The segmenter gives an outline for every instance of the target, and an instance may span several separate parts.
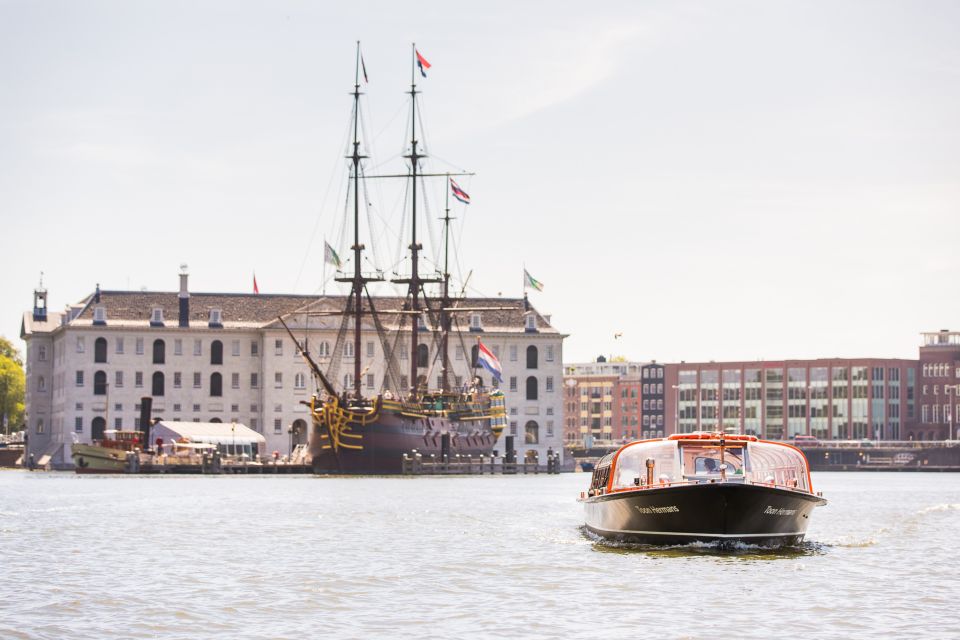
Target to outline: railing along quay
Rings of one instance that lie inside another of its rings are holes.
[[[490,456],[481,456],[477,457],[456,455],[450,456],[437,456],[433,454],[426,456],[416,452],[403,455],[402,475],[487,475],[550,474],[560,474],[560,455],[551,452],[547,455],[547,465],[542,465],[537,457],[518,461],[514,454],[500,457]]]

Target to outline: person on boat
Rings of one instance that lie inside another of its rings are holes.
[[[162,437],[158,437],[155,442],[156,446],[156,455],[158,456],[162,455],[162,449],[164,442],[163,438]]]
[[[714,474],[719,473],[719,469],[716,460],[711,458],[706,458],[704,461],[704,466],[706,474]]]

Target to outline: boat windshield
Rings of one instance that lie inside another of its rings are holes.
[[[718,479],[721,475],[721,464],[726,464],[727,479],[744,478],[745,457],[742,445],[732,446],[724,446],[722,454],[719,444],[698,444],[685,444],[681,447],[684,478],[689,480],[706,479]]]
[[[616,461],[616,468],[612,488],[621,489],[647,485],[647,460],[653,460],[653,485],[672,483],[678,481],[680,476],[679,471],[680,467],[677,452],[677,443],[673,441],[659,441],[639,442],[628,445],[621,449]]]
[[[802,453],[790,446],[764,442],[752,442],[748,444],[749,458],[749,463],[747,467],[747,479],[755,482],[768,483],[794,488],[805,491],[810,491],[807,461]]]

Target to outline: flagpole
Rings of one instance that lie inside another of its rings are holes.
[[[324,237],[324,254],[323,259],[322,282],[322,295],[326,296],[326,284],[327,286],[326,269],[327,260],[326,253],[326,249],[327,243]]]

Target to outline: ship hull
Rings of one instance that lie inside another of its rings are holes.
[[[682,544],[696,541],[758,544],[764,546],[787,546],[799,544],[804,538],[811,513],[815,507],[826,503],[823,499],[813,495],[762,485],[725,482],[685,485],[618,492],[589,498],[584,501],[587,529],[606,539],[647,544]]]
[[[126,457],[128,452],[124,450],[85,444],[72,444],[71,449],[71,455],[76,473],[84,474],[123,473],[126,469]]]
[[[449,456],[470,456],[475,457],[491,455],[497,438],[484,421],[456,421],[435,417],[418,417],[383,408],[375,421],[365,425],[353,427],[352,432],[362,436],[357,442],[358,449],[340,447],[335,451],[329,447],[324,427],[315,427],[312,464],[313,472],[319,474],[355,474],[388,475],[402,474],[403,455],[415,451],[426,458],[432,454],[439,458],[442,451],[442,434],[446,432],[450,434]]]

